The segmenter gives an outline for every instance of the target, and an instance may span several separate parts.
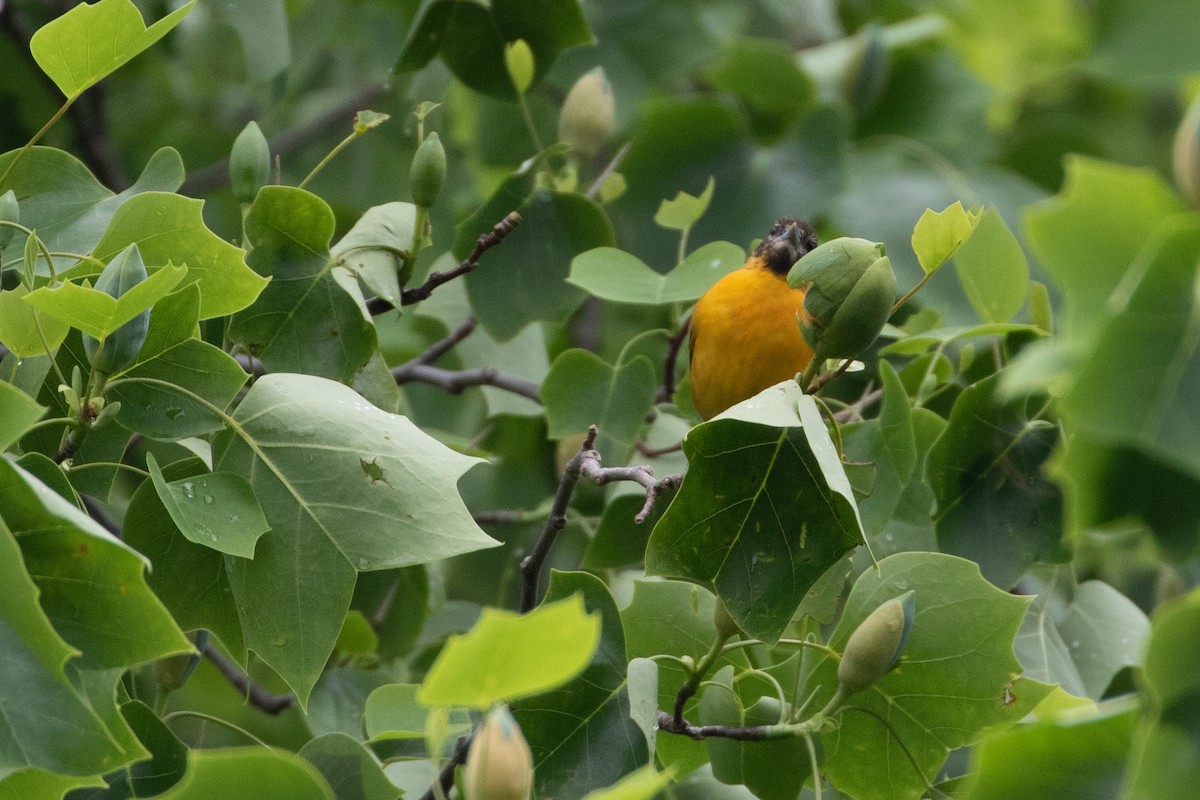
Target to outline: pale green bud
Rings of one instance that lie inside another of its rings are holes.
[[[863,620],[848,639],[837,672],[839,683],[849,692],[859,692],[869,687],[895,667],[906,644],[916,613],[914,592],[910,590],[904,594],[882,604]]]

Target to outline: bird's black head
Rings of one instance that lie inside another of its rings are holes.
[[[801,257],[818,246],[818,240],[812,225],[806,221],[793,217],[783,217],[776,222],[767,236],[755,250],[754,255],[762,259],[770,270],[781,275],[786,275],[794,263]]]

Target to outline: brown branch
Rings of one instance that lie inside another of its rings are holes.
[[[436,386],[451,394],[457,394],[466,388],[477,386],[491,386],[505,390],[540,403],[539,387],[535,382],[501,373],[493,367],[454,371],[444,369],[430,365],[408,362],[393,368],[392,372],[397,384],[421,382]]]
[[[474,316],[468,316],[460,326],[445,337],[432,345],[410,363],[431,364],[459,343],[467,338],[476,328],[478,323]]]
[[[822,388],[845,373],[850,367],[854,363],[853,359],[848,358],[843,360],[836,369],[819,374],[812,380],[805,391],[811,394],[819,393]]]
[[[680,451],[682,450],[682,441],[660,448],[653,448],[649,446],[645,440],[639,440],[635,442],[635,447],[639,454],[648,458],[652,458]]]
[[[203,651],[204,656],[209,659],[228,682],[247,698],[248,702],[268,714],[276,715],[295,704],[295,696],[291,694],[275,694],[255,682],[234,663],[218,651],[210,644]]]
[[[450,760],[440,771],[437,782],[441,790],[440,797],[447,797],[454,784],[454,774],[457,767],[465,763],[467,757],[474,732],[462,737],[457,741],[454,752]],[[436,794],[432,786],[421,798],[421,800],[434,800],[440,796]],[[430,759],[435,758],[435,754],[430,754]]]
[[[689,316],[683,321],[678,330],[668,339],[668,348],[664,363],[664,374],[663,383],[656,394],[656,402],[669,402],[674,395],[676,387],[675,372],[677,357],[683,341],[687,336],[690,327],[691,317]]]
[[[414,304],[428,298],[436,288],[450,281],[467,274],[475,269],[479,260],[486,251],[498,244],[520,224],[522,218],[518,212],[514,211],[508,214],[488,232],[480,236],[470,254],[455,268],[445,273],[432,272],[420,287],[402,289],[401,306]],[[373,316],[393,309],[395,305],[382,298],[376,297],[367,302],[368,311]]]
[[[502,525],[513,525],[520,524],[523,520],[524,516],[523,512],[508,510],[493,510],[489,511],[472,512],[472,518],[477,524]]]
[[[696,741],[708,738],[723,738],[741,741],[764,741],[772,738],[769,731],[770,726],[753,726],[739,727],[716,725],[692,725],[681,717],[677,718],[666,712],[659,710],[657,717],[659,730],[670,733],[688,736]]]

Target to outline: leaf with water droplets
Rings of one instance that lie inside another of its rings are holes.
[[[227,473],[212,473],[167,483],[153,454],[148,452],[146,460],[154,486],[168,513],[183,535],[191,541],[234,556],[253,559],[256,540],[270,528],[249,483],[239,475]]]

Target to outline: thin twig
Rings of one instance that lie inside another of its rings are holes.
[[[388,590],[376,611],[372,616],[368,622],[373,630],[378,633],[389,615],[399,589],[400,579],[396,578],[390,585]]]
[[[430,365],[408,362],[393,368],[392,372],[397,384],[421,382],[437,386],[450,394],[457,394],[466,388],[477,386],[491,386],[505,390],[540,403],[539,386],[534,382],[502,373],[491,367],[455,371],[444,369]]]
[[[447,795],[454,786],[454,774],[457,767],[465,763],[469,750],[471,740],[474,732],[460,738],[456,744],[455,750],[451,758],[438,775],[438,781],[443,797]],[[432,786],[421,798],[421,800],[436,800],[435,790]],[[430,754],[431,759],[435,754]]]
[[[764,741],[770,739],[769,726],[764,725],[740,727],[717,725],[693,725],[680,717],[678,720],[669,713],[660,710],[657,715],[658,729],[666,732],[688,736],[696,741],[708,738],[723,738],[741,741]]]
[[[513,525],[520,524],[524,518],[523,512],[508,510],[492,510],[488,511],[472,512],[472,518],[477,524],[502,525]]]
[[[627,141],[617,152],[604,168],[597,176],[585,193],[585,197],[589,199],[594,199],[598,194],[606,180],[617,170],[629,151],[632,143]]]
[[[275,694],[255,682],[235,664],[209,644],[203,651],[204,656],[210,660],[227,680],[232,685],[247,698],[248,702],[268,714],[276,715],[295,704],[295,696],[291,694]]]
[[[833,415],[835,420],[839,423],[844,423],[859,419],[864,411],[882,398],[883,394],[883,389],[872,389],[869,385],[863,395],[854,403],[839,410]]]
[[[432,364],[459,343],[467,338],[477,328],[477,319],[473,316],[468,316],[460,326],[444,338],[436,342],[412,361],[420,364]]]
[[[639,440],[635,442],[635,447],[639,454],[648,458],[652,458],[680,451],[682,450],[682,442],[677,442],[674,444],[659,448],[652,448],[643,440]]]
[[[819,374],[810,383],[806,390],[807,393],[814,394],[819,393],[821,389],[846,372],[855,361],[849,358],[843,360],[836,369]]]
[[[689,316],[683,321],[678,330],[668,339],[668,348],[664,363],[664,374],[663,383],[656,394],[656,402],[669,402],[674,395],[676,387],[675,372],[677,357],[683,341],[686,337],[690,327],[691,317]]]
[[[467,274],[475,269],[479,260],[486,251],[498,244],[520,224],[522,218],[518,212],[514,211],[508,214],[488,232],[480,236],[470,254],[455,268],[445,273],[432,272],[420,287],[402,289],[401,306],[414,304],[428,298],[436,288],[450,281]],[[376,297],[367,302],[368,311],[373,316],[383,313],[394,308],[393,304],[382,298]]]

